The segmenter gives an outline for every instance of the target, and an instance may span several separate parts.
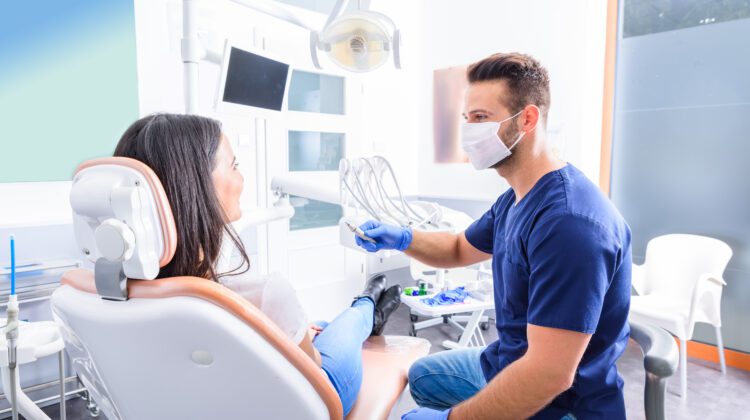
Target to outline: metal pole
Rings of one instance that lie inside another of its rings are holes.
[[[197,33],[197,5],[195,0],[183,0],[183,36],[181,42],[181,52],[183,64],[183,85],[186,114],[194,114],[198,112],[199,79],[198,69],[201,56],[201,50]]]
[[[64,348],[60,350],[58,355],[59,365],[60,387],[60,415],[61,420],[66,420],[66,408],[65,385],[65,365]]]
[[[11,294],[9,297],[6,313],[7,320],[5,330],[6,341],[8,346],[8,360],[10,392],[10,401],[12,409],[12,416],[13,420],[18,420],[18,411],[17,388],[19,386],[17,372],[17,348],[18,328],[18,317],[19,307],[16,294]]]
[[[18,420],[18,412],[17,393],[16,386],[17,388],[16,374],[17,370],[16,359],[16,347],[15,339],[11,339],[8,344],[9,344],[9,360],[10,390],[10,398],[9,402],[11,403],[12,415],[12,420]]]

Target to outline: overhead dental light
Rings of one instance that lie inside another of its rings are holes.
[[[361,10],[349,12],[337,17],[332,14],[329,21],[320,33],[316,32],[311,32],[311,54],[313,62],[316,67],[321,68],[318,59],[317,50],[325,51],[330,60],[343,69],[354,72],[366,72],[374,70],[382,66],[392,53],[395,67],[400,69],[400,33],[391,19],[379,12]]]

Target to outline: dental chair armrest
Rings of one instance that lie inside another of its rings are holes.
[[[679,355],[677,346],[674,339],[667,331],[655,326],[650,325],[637,322],[630,320],[631,334],[631,338],[638,343],[642,350],[644,355],[644,367],[647,373],[662,378],[666,378],[674,374],[677,368],[679,360]]]

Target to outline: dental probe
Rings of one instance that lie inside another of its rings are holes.
[[[357,236],[363,240],[368,241],[372,243],[376,243],[377,242],[373,239],[365,235],[363,231],[359,228],[348,222],[345,222],[348,228]]]

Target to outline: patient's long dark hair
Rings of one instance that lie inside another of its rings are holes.
[[[222,136],[220,123],[213,119],[192,115],[164,114],[153,114],[139,119],[126,130],[115,149],[114,156],[133,158],[146,164],[154,171],[161,181],[174,214],[177,231],[177,247],[173,260],[161,269],[158,278],[178,276],[193,276],[216,280],[222,273],[216,273],[214,267],[219,256],[223,234],[225,231],[241,254],[242,260],[241,265],[230,272],[238,275],[249,270],[249,259],[241,241],[230,225],[218,199],[211,176],[214,165],[214,159]]]

